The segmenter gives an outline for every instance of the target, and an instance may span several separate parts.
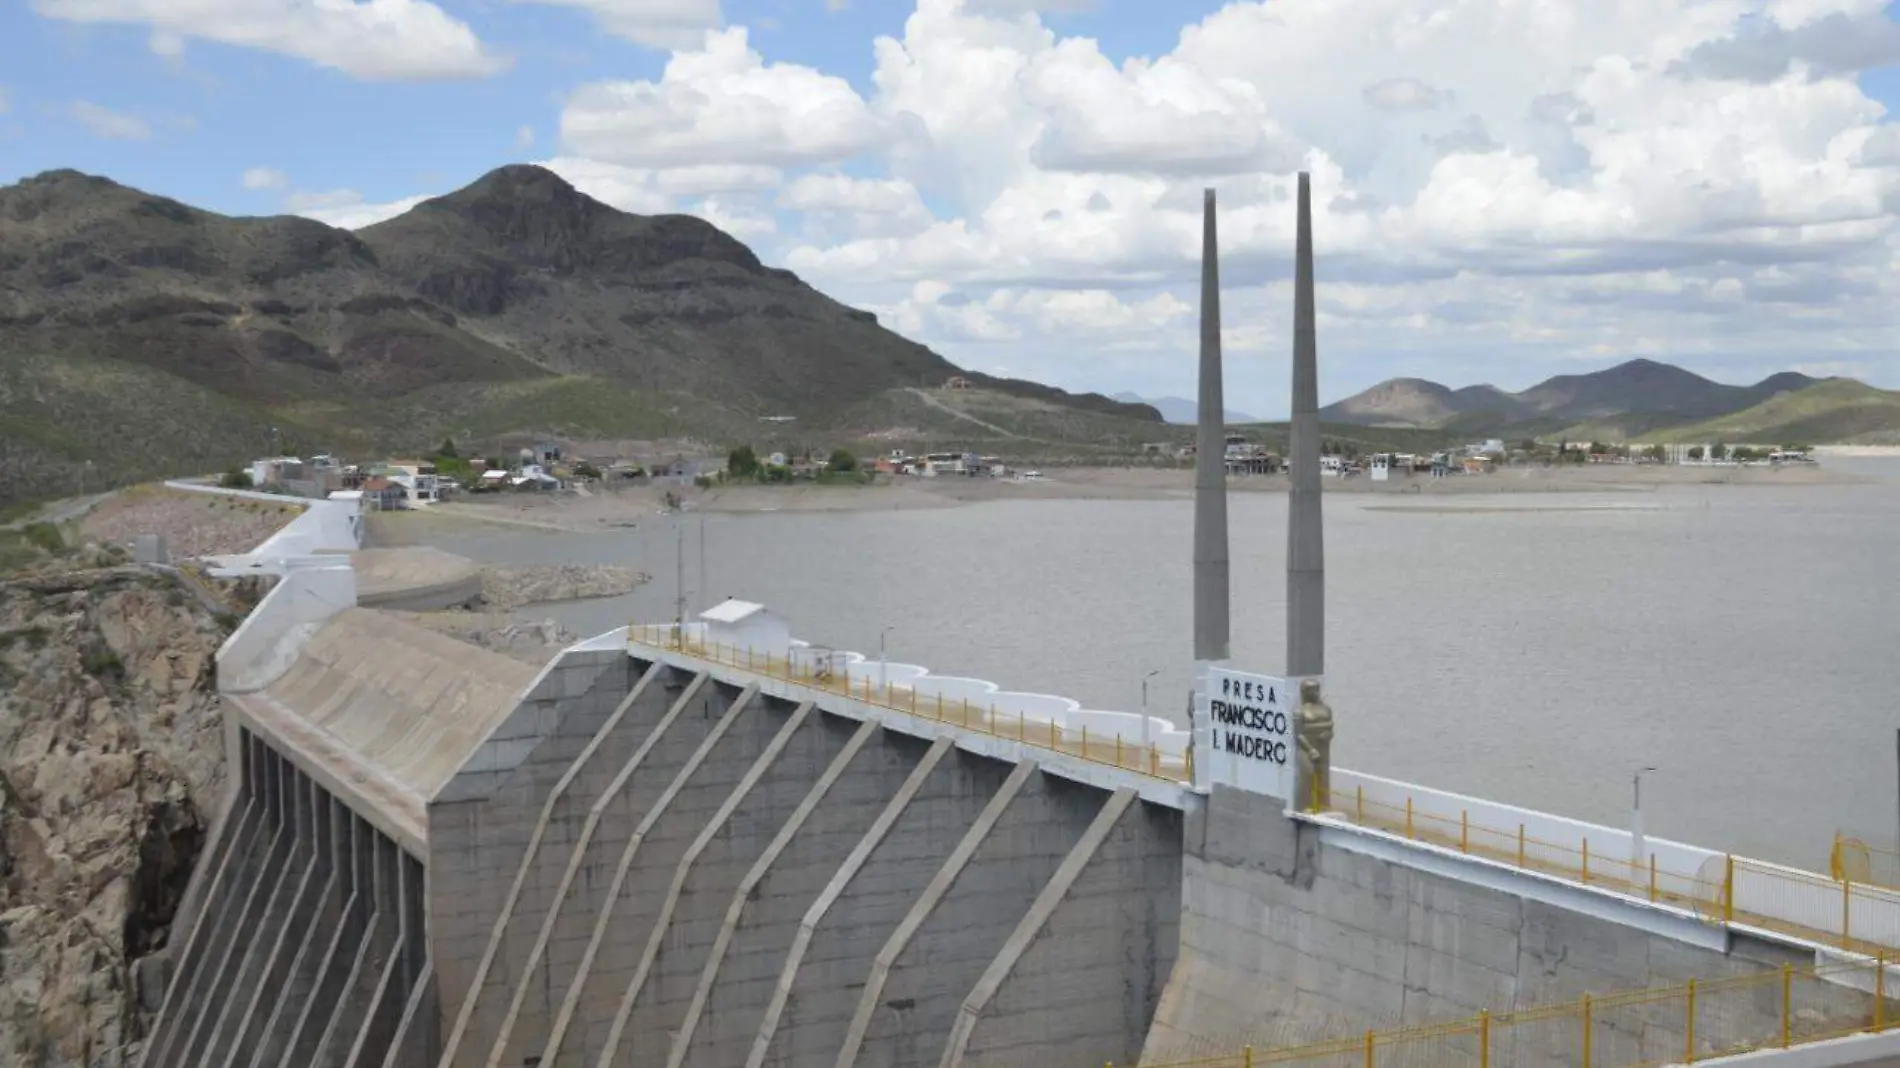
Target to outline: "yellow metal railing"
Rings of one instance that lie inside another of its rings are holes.
[[[633,643],[680,652],[694,657],[837,694],[880,707],[1171,782],[1191,781],[1191,756],[1176,755],[1136,738],[1072,727],[960,698],[948,698],[900,684],[882,684],[870,677],[853,678],[842,663],[829,663],[823,651],[800,657],[779,657],[758,653],[749,648],[710,643],[680,633],[672,627],[635,624],[628,634]]]
[[[1830,853],[1830,869],[1834,879],[1854,881],[1887,888],[1900,888],[1900,852],[1871,845],[1863,840],[1836,832]]]
[[[1895,1024],[1885,955],[1872,959],[1767,971],[1741,976],[1577,998],[1561,1004],[1492,1013],[1399,1030],[1375,1031],[1290,1048],[1246,1048],[1224,1056],[1163,1063],[1143,1061],[1141,1068],[1263,1068],[1270,1065],[1298,1065],[1309,1068],[1424,1068],[1455,1064],[1480,1068],[1524,1064],[1574,1064],[1586,1068],[1636,1068],[1687,1063],[1754,1050],[1785,1048],[1862,1033],[1881,1033]]]
[[[1547,841],[1527,833],[1527,826],[1501,827],[1445,814],[1442,798],[1419,804],[1408,794],[1402,804],[1368,797],[1362,787],[1313,798],[1311,808],[1368,827],[1576,883],[1684,909],[1713,924],[1740,924],[1871,956],[1900,946],[1900,896],[1881,886],[1763,863],[1731,854],[1717,854],[1695,871],[1674,870],[1651,853],[1641,861],[1609,848],[1593,849],[1587,836],[1575,844]],[[831,661],[821,649],[796,657],[772,657],[743,647],[709,643],[664,624],[631,626],[630,641],[831,692],[881,707],[1172,782],[1192,781],[1192,752],[1176,755],[1136,739],[1073,728],[982,703],[925,693],[903,684],[882,685],[865,673],[854,679],[842,660]]]
[[[1455,819],[1441,811],[1427,811],[1408,795],[1402,805],[1368,798],[1363,788],[1333,791],[1327,804],[1315,797],[1313,807],[1362,825],[1520,868],[1690,911],[1712,923],[1745,925],[1870,955],[1893,948],[1900,903],[1889,889],[1723,854],[1696,871],[1671,870],[1651,852],[1642,861],[1611,849],[1593,849],[1587,836],[1574,844],[1548,841],[1527,833],[1525,824],[1504,828],[1475,821],[1462,811]]]

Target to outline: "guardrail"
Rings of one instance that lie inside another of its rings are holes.
[[[1835,879],[1863,882],[1892,889],[1900,889],[1900,852],[1871,845],[1863,840],[1836,832],[1830,852],[1830,871]]]
[[[1695,870],[1680,869],[1650,850],[1640,859],[1630,854],[1626,835],[1593,850],[1587,832],[1575,843],[1549,841],[1528,832],[1525,822],[1505,828],[1471,819],[1468,812],[1447,813],[1439,797],[1420,805],[1409,792],[1401,802],[1370,795],[1364,787],[1333,791],[1324,805],[1316,795],[1314,808],[1365,826],[1531,871],[1690,911],[1711,923],[1744,925],[1871,956],[1900,946],[1900,895],[1877,885],[1840,879],[1729,854],[1707,853]]]
[[[922,692],[917,687],[896,683],[879,684],[871,678],[854,679],[850,672],[838,669],[821,655],[779,657],[683,635],[670,625],[634,625],[629,628],[629,642],[679,653],[836,694],[880,708],[922,718],[1170,782],[1192,781],[1192,756],[1169,753],[1157,744],[1086,728],[1067,728],[1052,720],[1035,720],[1022,713],[1000,712],[994,705]]]
[[[1571,1002],[1493,1013],[1398,1030],[1376,1031],[1294,1047],[1245,1049],[1230,1054],[1163,1064],[1145,1061],[1140,1068],[1263,1068],[1270,1065],[1298,1065],[1302,1068],[1376,1068],[1380,1066],[1574,1064],[1586,1068],[1629,1068],[1689,1063],[1756,1050],[1786,1048],[1865,1033],[1880,1033],[1895,1027],[1895,1006],[1889,1003],[1890,966],[1884,953],[1872,959],[1780,970],[1581,998]]]
[[[1639,860],[1628,833],[1338,769],[1335,776],[1355,784],[1312,801],[1310,808],[1377,830],[1587,886],[1688,911],[1712,924],[1743,926],[1870,956],[1900,947],[1900,891],[1657,839],[1649,839]],[[831,660],[826,650],[803,648],[784,658],[710,641],[668,625],[633,625],[628,640],[838,694],[873,705],[1168,781],[1192,781],[1192,752],[1177,754],[1137,738],[1072,727],[976,701],[936,694],[902,680],[884,684],[849,669],[865,665]],[[1576,837],[1560,841],[1534,832],[1533,827]],[[1513,813],[1528,822],[1493,823]]]

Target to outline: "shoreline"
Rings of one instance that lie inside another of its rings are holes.
[[[556,532],[604,532],[663,518],[665,494],[676,493],[686,513],[763,514],[778,512],[862,512],[944,508],[1011,500],[1189,500],[1193,493],[1191,468],[1082,467],[1057,469],[1049,476],[1031,481],[978,478],[888,478],[868,486],[730,484],[706,489],[653,485],[600,490],[587,495],[508,495],[445,502],[421,511],[380,514],[371,520],[378,544],[424,543],[439,523],[480,524]],[[1507,469],[1486,475],[1457,475],[1435,480],[1420,474],[1380,484],[1365,476],[1322,480],[1326,494],[1391,499],[1393,509],[1413,502],[1488,499],[1521,494],[1661,494],[1713,487],[1744,490],[1760,487],[1864,485],[1869,479],[1823,466],[1760,467],[1680,465],[1596,465],[1580,467]],[[1286,493],[1289,487],[1286,475],[1231,477],[1228,490],[1233,494]]]

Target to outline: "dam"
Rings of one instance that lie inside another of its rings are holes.
[[[1288,664],[1276,676],[1244,672],[1228,661],[1224,484],[1202,477],[1195,515],[1196,689],[1190,726],[829,647],[795,636],[796,608],[732,600],[668,622],[639,622],[568,647],[539,670],[425,630],[374,607],[466,597],[466,576],[437,558],[411,572],[398,557],[360,558],[361,518],[343,503],[320,502],[251,553],[214,561],[213,574],[269,577],[272,589],[218,654],[233,790],[172,926],[167,992],[142,1056],[147,1067],[335,1065],[395,1068],[729,1068],[1326,1064],[1627,1065],[1763,1058],[1818,1065],[1875,1063],[1900,1055],[1889,957],[1900,944],[1900,892],[1331,766],[1317,734],[1323,638],[1309,192],[1300,179],[1294,377],[1295,484],[1289,567]],[[1221,412],[1218,290],[1212,194],[1205,227],[1201,411]]]

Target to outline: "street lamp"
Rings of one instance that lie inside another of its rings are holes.
[[[1641,802],[1641,786],[1643,774],[1658,770],[1653,766],[1644,766],[1635,772],[1632,777],[1633,793],[1633,802],[1631,822],[1632,872],[1632,880],[1637,869],[1646,866],[1646,847],[1643,826]]]
[[[880,668],[879,681],[880,690],[888,694],[888,663],[886,651],[886,636],[894,629],[894,625],[884,625],[881,630],[879,636],[879,664]]]
[[[1161,669],[1153,669],[1143,676],[1141,683],[1141,737],[1144,748],[1150,744],[1150,725],[1148,707],[1148,681],[1159,673]]]

